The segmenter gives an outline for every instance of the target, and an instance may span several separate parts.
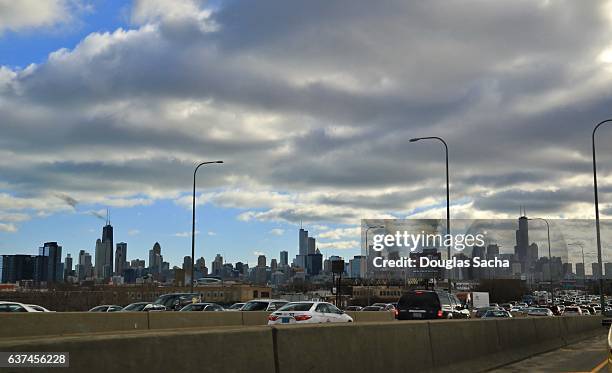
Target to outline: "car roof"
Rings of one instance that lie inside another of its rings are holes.
[[[281,299],[254,299],[249,301],[246,303],[251,302],[285,302],[289,303],[289,301]]]

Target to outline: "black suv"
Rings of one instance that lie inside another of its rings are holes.
[[[399,300],[396,315],[396,319],[401,320],[440,319],[468,318],[469,314],[455,295],[442,291],[420,290],[415,290],[404,293]]]

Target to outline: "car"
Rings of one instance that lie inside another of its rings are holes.
[[[486,311],[482,317],[483,319],[494,318],[512,318],[513,316],[508,311],[499,309],[492,309],[487,311]]]
[[[392,303],[375,303],[371,306],[376,306],[381,307],[386,311],[390,311],[394,312],[396,308],[396,306]]]
[[[564,310],[562,315],[565,316],[580,316],[583,314],[581,308],[577,306],[566,306]]]
[[[360,306],[349,306],[347,307],[346,307],[345,311],[360,311],[364,308]]]
[[[121,312],[143,312],[162,311],[166,311],[166,307],[162,305],[149,302],[137,302],[128,305],[121,310]]]
[[[498,308],[500,307],[498,303],[491,303],[490,302],[489,307],[494,307]]]
[[[322,323],[344,323],[353,322],[352,318],[332,304],[325,302],[320,302],[307,301],[303,302],[291,302],[286,304],[268,316],[268,325],[285,324],[299,324]]]
[[[48,310],[47,308],[37,305],[31,304],[27,304],[28,307],[32,308],[37,311],[42,312],[56,312],[54,311]]]
[[[120,311],[124,308],[123,307],[116,305],[101,305],[93,308],[88,311],[89,312],[116,312]]]
[[[230,306],[231,307],[224,309],[227,311],[237,311],[241,310],[241,308],[246,304],[241,302],[239,303],[235,303]]]
[[[180,309],[180,312],[199,311],[211,311],[213,312],[224,311],[223,307],[217,304],[213,303],[191,303]]]
[[[590,315],[596,315],[597,313],[597,311],[593,308],[595,307],[588,306],[586,307],[585,307],[589,312]]]
[[[523,307],[517,307],[515,306],[511,308],[509,312],[514,313],[522,313],[524,309]]]
[[[482,307],[474,310],[473,311],[473,315],[471,315],[475,318],[481,318],[487,311],[492,310],[501,310],[501,308],[499,307]]]
[[[385,311],[385,309],[383,307],[379,306],[371,305],[373,306],[367,306],[361,309],[362,312],[374,312]]]
[[[171,293],[167,294],[164,294],[158,297],[152,304],[163,305],[168,311],[178,311],[186,305],[190,303],[196,303],[201,301],[201,296],[197,293]]]
[[[503,303],[502,305],[501,303],[501,308],[505,309],[504,310],[508,311],[512,308],[512,304],[510,303]]]
[[[17,302],[4,301],[0,301],[0,312],[41,312],[32,307],[29,306],[29,305]]]
[[[401,320],[426,319],[442,319],[465,318],[469,318],[469,313],[461,304],[455,295],[443,291],[421,290],[411,290],[403,294],[398,303],[398,307],[395,313],[396,319]]]
[[[542,307],[537,307],[539,308],[532,308],[528,311],[527,315],[530,316],[553,316],[553,312],[550,309]]]
[[[554,316],[560,316],[562,313],[560,307],[556,305],[550,305],[552,306],[544,307],[550,309]]]
[[[255,311],[275,311],[277,310],[289,302],[285,300],[279,299],[257,299],[246,302],[245,304],[241,309],[241,311],[248,311],[246,312]]]

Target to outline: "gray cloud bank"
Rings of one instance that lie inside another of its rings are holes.
[[[458,215],[515,216],[520,203],[537,215],[592,218],[590,132],[595,122],[612,115],[612,7],[609,2],[545,1],[380,1],[312,1],[296,3],[277,0],[245,1],[230,1],[213,11],[198,1],[135,3],[132,29],[90,34],[75,49],[55,51],[44,63],[20,69],[0,68],[0,172],[6,204],[0,197],[0,209],[11,211],[27,208],[54,211],[76,206],[76,201],[131,206],[162,198],[180,199],[188,191],[193,165],[200,160],[224,159],[225,165],[208,169],[199,185],[217,193],[210,197],[218,206],[235,205],[227,196],[243,190],[256,190],[238,206],[253,210],[240,218],[297,221],[328,221],[358,224],[358,218],[392,213],[399,216],[425,211],[435,216],[444,197],[443,153],[439,143],[408,143],[413,136],[443,136],[450,146],[452,193]],[[599,140],[603,212],[609,215],[612,207],[612,152],[608,151],[612,129],[601,129]]]

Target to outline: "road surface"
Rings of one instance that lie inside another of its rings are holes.
[[[511,373],[528,372],[563,372],[584,373],[607,372],[607,335],[602,332],[602,335],[592,338],[543,354],[500,368],[493,370],[493,372]]]

